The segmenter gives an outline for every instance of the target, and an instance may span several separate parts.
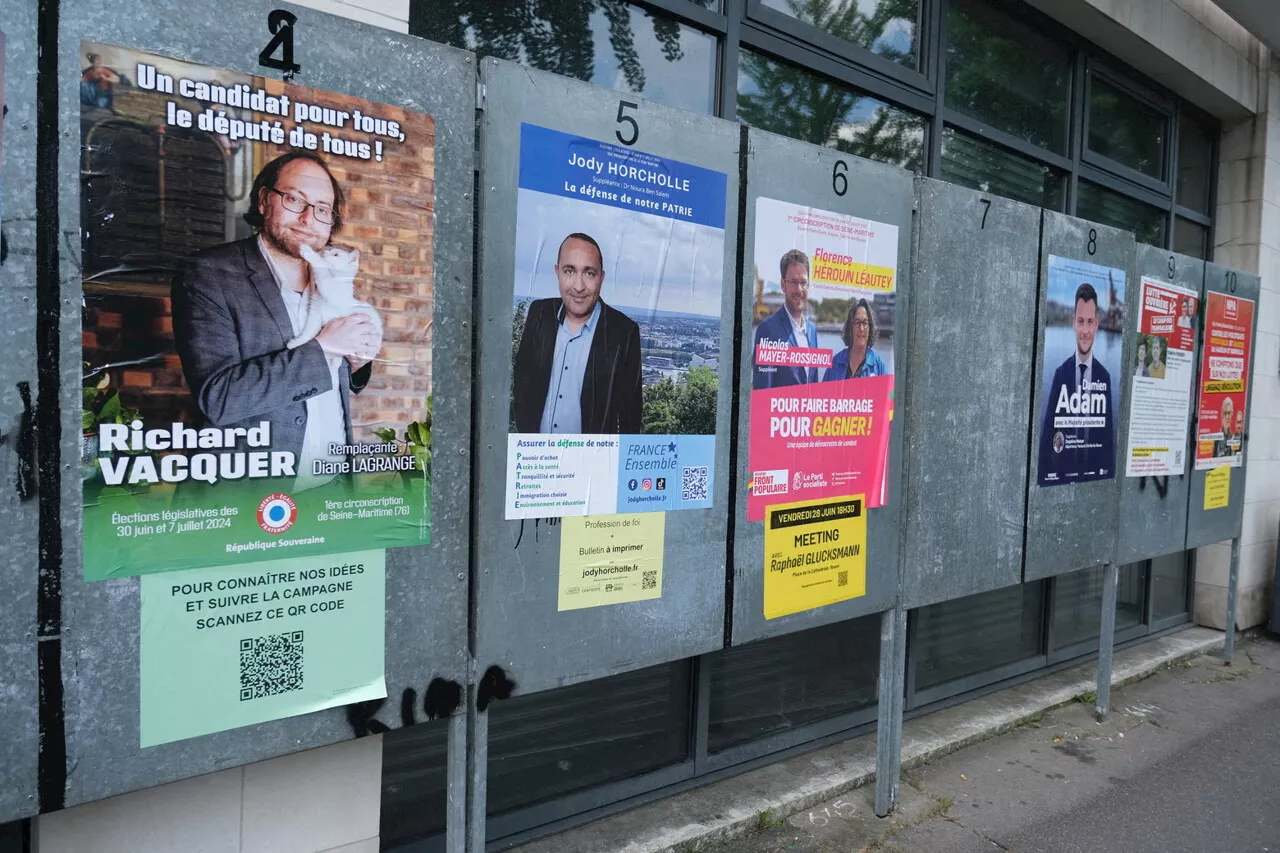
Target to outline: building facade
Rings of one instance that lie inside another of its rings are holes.
[[[922,174],[1132,231],[1138,240],[1261,275],[1237,623],[1242,629],[1263,623],[1270,613],[1280,507],[1280,66],[1280,33],[1250,31],[1248,0],[697,0],[486,3],[475,0],[306,0],[312,8],[547,70],[910,169]],[[828,739],[865,733],[875,724],[879,621],[870,617],[502,703],[490,715],[488,839],[510,844]],[[444,820],[445,734],[439,726],[419,726],[225,771],[49,814],[9,830],[14,848],[52,851],[356,851],[436,849]],[[1098,648],[1101,570],[1080,572],[920,609],[909,614],[907,713],[915,713],[1088,656]],[[1129,644],[1193,622],[1221,629],[1227,604],[1229,545],[1225,543],[1121,569],[1116,641]]]

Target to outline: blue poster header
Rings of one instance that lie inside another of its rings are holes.
[[[725,224],[727,179],[725,174],[613,144],[572,135],[522,122],[519,183],[521,188],[723,229]]]

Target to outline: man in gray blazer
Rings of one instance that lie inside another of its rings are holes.
[[[221,427],[257,427],[263,420],[271,423],[271,449],[295,453],[298,489],[318,485],[332,478],[317,461],[341,461],[345,456],[329,453],[330,444],[352,444],[350,393],[359,393],[369,381],[372,360],[381,347],[381,330],[365,313],[355,313],[328,321],[314,338],[291,349],[287,344],[299,334],[314,303],[314,278],[330,273],[304,260],[304,247],[322,253],[342,224],[343,192],[322,159],[309,151],[292,151],[266,165],[255,179],[245,220],[257,231],[252,237],[206,249],[191,256],[172,285],[174,336],[186,380],[206,424]]]

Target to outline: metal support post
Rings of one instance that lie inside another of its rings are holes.
[[[466,853],[467,831],[467,781],[468,777],[467,732],[467,714],[465,708],[458,708],[448,720],[447,763],[446,849],[446,853]]]
[[[487,741],[488,711],[478,712],[475,707],[475,695],[476,689],[474,685],[468,688],[469,698],[467,710],[468,729],[467,756],[467,838],[466,853],[484,853],[486,840],[488,746]]]
[[[1109,714],[1113,655],[1115,640],[1115,626],[1118,584],[1118,566],[1111,561],[1104,565],[1103,584],[1103,594],[1097,670],[1097,681],[1095,713],[1099,722],[1106,720]]]
[[[1240,541],[1239,537],[1232,538],[1225,622],[1225,634],[1223,656],[1224,663],[1230,665],[1233,661],[1235,652],[1237,603],[1239,584],[1239,569]]]
[[[905,696],[906,610],[895,608],[882,614],[877,741],[877,756],[875,812],[878,817],[887,817],[897,805],[900,783],[903,715]]]

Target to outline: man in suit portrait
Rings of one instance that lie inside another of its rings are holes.
[[[336,274],[354,276],[359,253],[344,253],[348,267],[334,271],[321,256],[342,226],[343,192],[321,157],[308,151],[291,151],[266,164],[255,179],[244,219],[255,230],[254,236],[202,250],[189,258],[172,285],[174,337],[186,380],[205,424],[220,427],[257,427],[263,420],[271,423],[271,450],[294,452],[299,489],[331,480],[332,476],[312,477],[314,460],[331,459],[329,444],[351,445],[350,394],[360,392],[370,379],[372,361],[383,343],[380,328],[365,312],[329,320],[313,338],[291,349],[288,345],[303,329],[317,302],[315,280]]]
[[[641,373],[640,331],[636,322],[604,302],[600,296],[606,275],[600,245],[591,236],[576,231],[562,240],[554,266],[560,297],[539,299],[530,303],[514,364],[512,412],[517,433],[639,435],[643,426],[643,391]]]
[[[1081,482],[1114,477],[1116,424],[1113,404],[1115,397],[1109,372],[1094,356],[1093,348],[1099,325],[1098,297],[1093,285],[1084,282],[1076,290],[1072,320],[1075,342],[1074,352],[1057,368],[1049,385],[1042,422],[1039,445],[1039,485],[1054,485],[1066,482]],[[1060,431],[1066,436],[1061,451],[1056,453],[1053,446],[1054,434]]]
[[[806,253],[796,248],[783,254],[780,260],[781,286],[784,298],[783,305],[760,323],[755,332],[753,347],[753,363],[762,342],[780,343],[803,348],[818,348],[817,328],[807,317],[810,262]],[[819,372],[817,367],[788,367],[755,364],[753,374],[753,390],[776,388],[819,382]]]

